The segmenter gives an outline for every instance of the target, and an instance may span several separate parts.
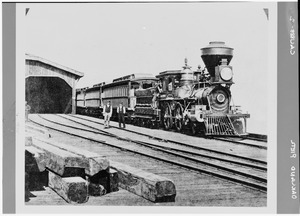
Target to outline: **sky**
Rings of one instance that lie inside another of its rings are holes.
[[[236,2],[236,3],[134,3],[80,3],[22,4],[30,9],[24,19],[25,30],[24,35],[24,45],[26,53],[33,54],[84,73],[84,77],[78,81],[77,88],[86,87],[133,73],[150,73],[154,75],[166,70],[181,69],[184,64],[184,58],[188,58],[188,63],[195,71],[198,65],[204,67],[200,49],[208,45],[210,41],[223,41],[229,46],[234,48],[234,55],[230,64],[233,68],[235,84],[231,87],[234,104],[242,106],[243,111],[250,113],[251,117],[248,121],[248,131],[265,134],[267,130],[267,114],[268,60],[268,34],[269,22],[264,11],[265,4],[257,3]]]

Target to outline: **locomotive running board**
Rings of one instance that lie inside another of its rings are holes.
[[[228,136],[239,136],[232,123],[230,118],[227,116],[208,116],[206,122],[206,135]]]

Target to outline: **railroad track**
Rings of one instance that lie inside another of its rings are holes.
[[[260,141],[265,142],[267,142],[267,135],[258,134],[254,133],[250,133],[245,137],[248,139]]]
[[[267,190],[267,181],[266,177],[267,167],[266,162],[249,158],[229,154],[208,149],[191,147],[194,149],[190,149],[185,145],[185,149],[179,148],[178,143],[177,142],[177,147],[169,145],[162,145],[154,141],[153,139],[152,142],[132,139],[127,137],[122,137],[113,133],[89,125],[81,122],[74,116],[68,116],[54,115],[58,119],[55,121],[38,115],[40,119],[42,119],[44,123],[40,123],[40,121],[31,119],[31,121],[39,125],[58,131],[107,145],[127,151],[142,155],[179,166],[191,170],[207,174],[234,182],[253,188],[266,192]],[[112,141],[108,142],[97,138],[93,138],[89,135],[90,133],[108,137]],[[116,144],[111,139],[113,139],[128,143],[127,145],[121,144],[123,145]],[[68,124],[59,122],[59,119],[70,122]],[[88,134],[86,135],[81,135],[82,131]],[[82,126],[84,127],[78,127],[78,124]],[[81,130],[81,134],[77,132]]]
[[[249,143],[244,143],[240,140],[251,140],[255,141],[262,142],[266,143],[267,141],[267,135],[258,134],[254,133],[247,133],[249,134],[241,137],[233,137],[229,139],[217,137],[215,136],[211,136],[211,138],[222,141],[227,141],[232,142],[238,144],[242,144],[251,146],[255,146],[260,147],[260,146],[248,144]],[[84,115],[94,118],[98,118],[97,115]],[[187,135],[191,136],[195,136],[196,135],[191,135],[188,133],[184,133]],[[266,148],[265,146],[261,146],[261,148]],[[178,132],[174,130],[174,132]]]
[[[192,148],[192,150],[196,149],[210,154],[204,154],[198,153],[194,151],[181,149],[177,147],[177,148],[170,146],[164,146],[156,144],[153,144],[145,142],[138,140],[133,140],[129,138],[123,138],[112,133],[110,133],[106,131],[83,123],[75,120],[71,118],[60,116],[62,118],[72,121],[76,123],[98,131],[101,133],[105,133],[105,134],[118,139],[138,143],[136,144],[146,145],[157,148],[161,148],[161,149],[177,151],[178,152],[188,154],[194,156],[198,156],[213,159],[217,159],[221,161],[228,162],[257,169],[267,171],[267,163],[263,161],[245,157],[237,155],[227,153],[210,149],[197,146],[192,146],[185,143],[179,142],[169,141],[170,143],[174,143],[181,146]],[[165,145],[166,140],[160,139]],[[231,160],[230,159],[222,158],[222,156],[224,157],[231,158]],[[157,137],[154,139],[159,140]]]
[[[263,143],[267,142],[266,140],[262,140],[253,138],[243,137],[239,138],[233,137],[224,138],[226,137],[214,137],[212,138],[216,140],[223,141],[238,144],[248,146],[264,149],[267,149],[267,145],[265,144],[257,144],[251,143],[251,141],[263,142]],[[246,141],[250,139],[250,143]]]
[[[218,140],[231,142],[239,144],[249,145],[253,145],[253,144],[245,142],[245,141],[249,140],[251,141],[255,141],[263,143],[267,143],[267,135],[256,134],[254,133],[249,133],[248,135],[240,137],[229,137],[223,138],[225,137],[219,138],[221,137],[212,137],[217,140]],[[267,146],[265,145],[255,145],[259,148],[262,148],[267,149]]]
[[[136,131],[126,129],[112,126],[111,127],[131,133],[142,136],[147,137],[150,139],[152,139],[157,140],[161,142],[168,143],[176,144],[180,146],[192,148],[194,149],[207,151],[215,153],[219,153],[223,155],[234,156],[232,157],[248,160],[266,165],[267,165],[267,162],[257,159],[255,159],[238,155],[234,154],[229,154],[231,153],[210,149],[212,148],[206,148],[198,146],[192,145],[185,143],[177,141],[174,141],[174,139],[161,138],[157,136],[147,134]],[[76,119],[79,119],[88,122],[98,125],[104,125],[104,124],[97,121],[96,121],[75,115],[67,115],[73,117]],[[253,147],[257,148],[257,145],[247,145],[245,146]],[[231,141],[227,140],[225,141],[229,142]],[[81,123],[77,121],[77,123],[79,123],[80,124]],[[262,147],[262,149],[266,149],[264,148]]]
[[[243,141],[246,140],[252,140],[260,142],[267,142],[267,139],[265,135],[253,134],[249,134],[249,136],[242,138],[234,138],[236,137],[227,138],[221,137],[223,138],[217,137],[213,137],[209,139],[212,139],[226,142],[235,143],[233,144],[243,145],[256,148],[267,149],[267,145],[265,144],[256,144]],[[162,139],[158,137],[152,135],[148,135],[137,131],[132,131],[127,129],[111,126],[111,127],[137,134],[138,135],[146,136],[152,139],[156,139],[167,142],[171,142],[176,143],[176,141],[168,139]],[[70,115],[72,116],[75,118],[76,118],[103,125],[103,123],[84,118],[77,115]],[[177,143],[181,145],[187,145],[179,142],[178,142]]]

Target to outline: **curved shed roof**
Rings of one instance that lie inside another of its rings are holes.
[[[25,59],[28,60],[38,61],[45,64],[50,65],[57,68],[65,71],[69,73],[73,74],[78,77],[79,77],[79,78],[84,76],[84,73],[80,72],[62,65],[55,63],[43,58],[30,54],[25,53],[27,54],[25,54]]]

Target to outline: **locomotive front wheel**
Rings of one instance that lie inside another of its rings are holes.
[[[206,126],[204,122],[202,122],[201,124],[200,122],[199,132],[201,136],[205,136],[206,132]]]
[[[138,126],[137,118],[133,118],[132,122],[133,120],[132,124],[133,122],[133,125]]]
[[[182,132],[183,126],[183,109],[181,105],[182,104],[177,104],[175,110],[175,126],[176,130],[180,132],[181,130]]]
[[[148,128],[151,128],[152,124],[151,120],[145,120],[146,124],[144,125]]]
[[[237,133],[239,134],[243,134],[244,130],[242,121],[238,120],[235,120],[233,123],[234,128]]]
[[[163,120],[164,128],[167,130],[171,129],[173,125],[171,110],[170,106],[167,104],[166,103],[164,107],[164,111]]]
[[[145,127],[145,123],[143,119],[141,118],[139,118],[139,126],[141,127]]]
[[[191,133],[192,135],[196,135],[197,133],[197,128],[196,125],[197,127],[196,123],[192,122],[190,122]]]

